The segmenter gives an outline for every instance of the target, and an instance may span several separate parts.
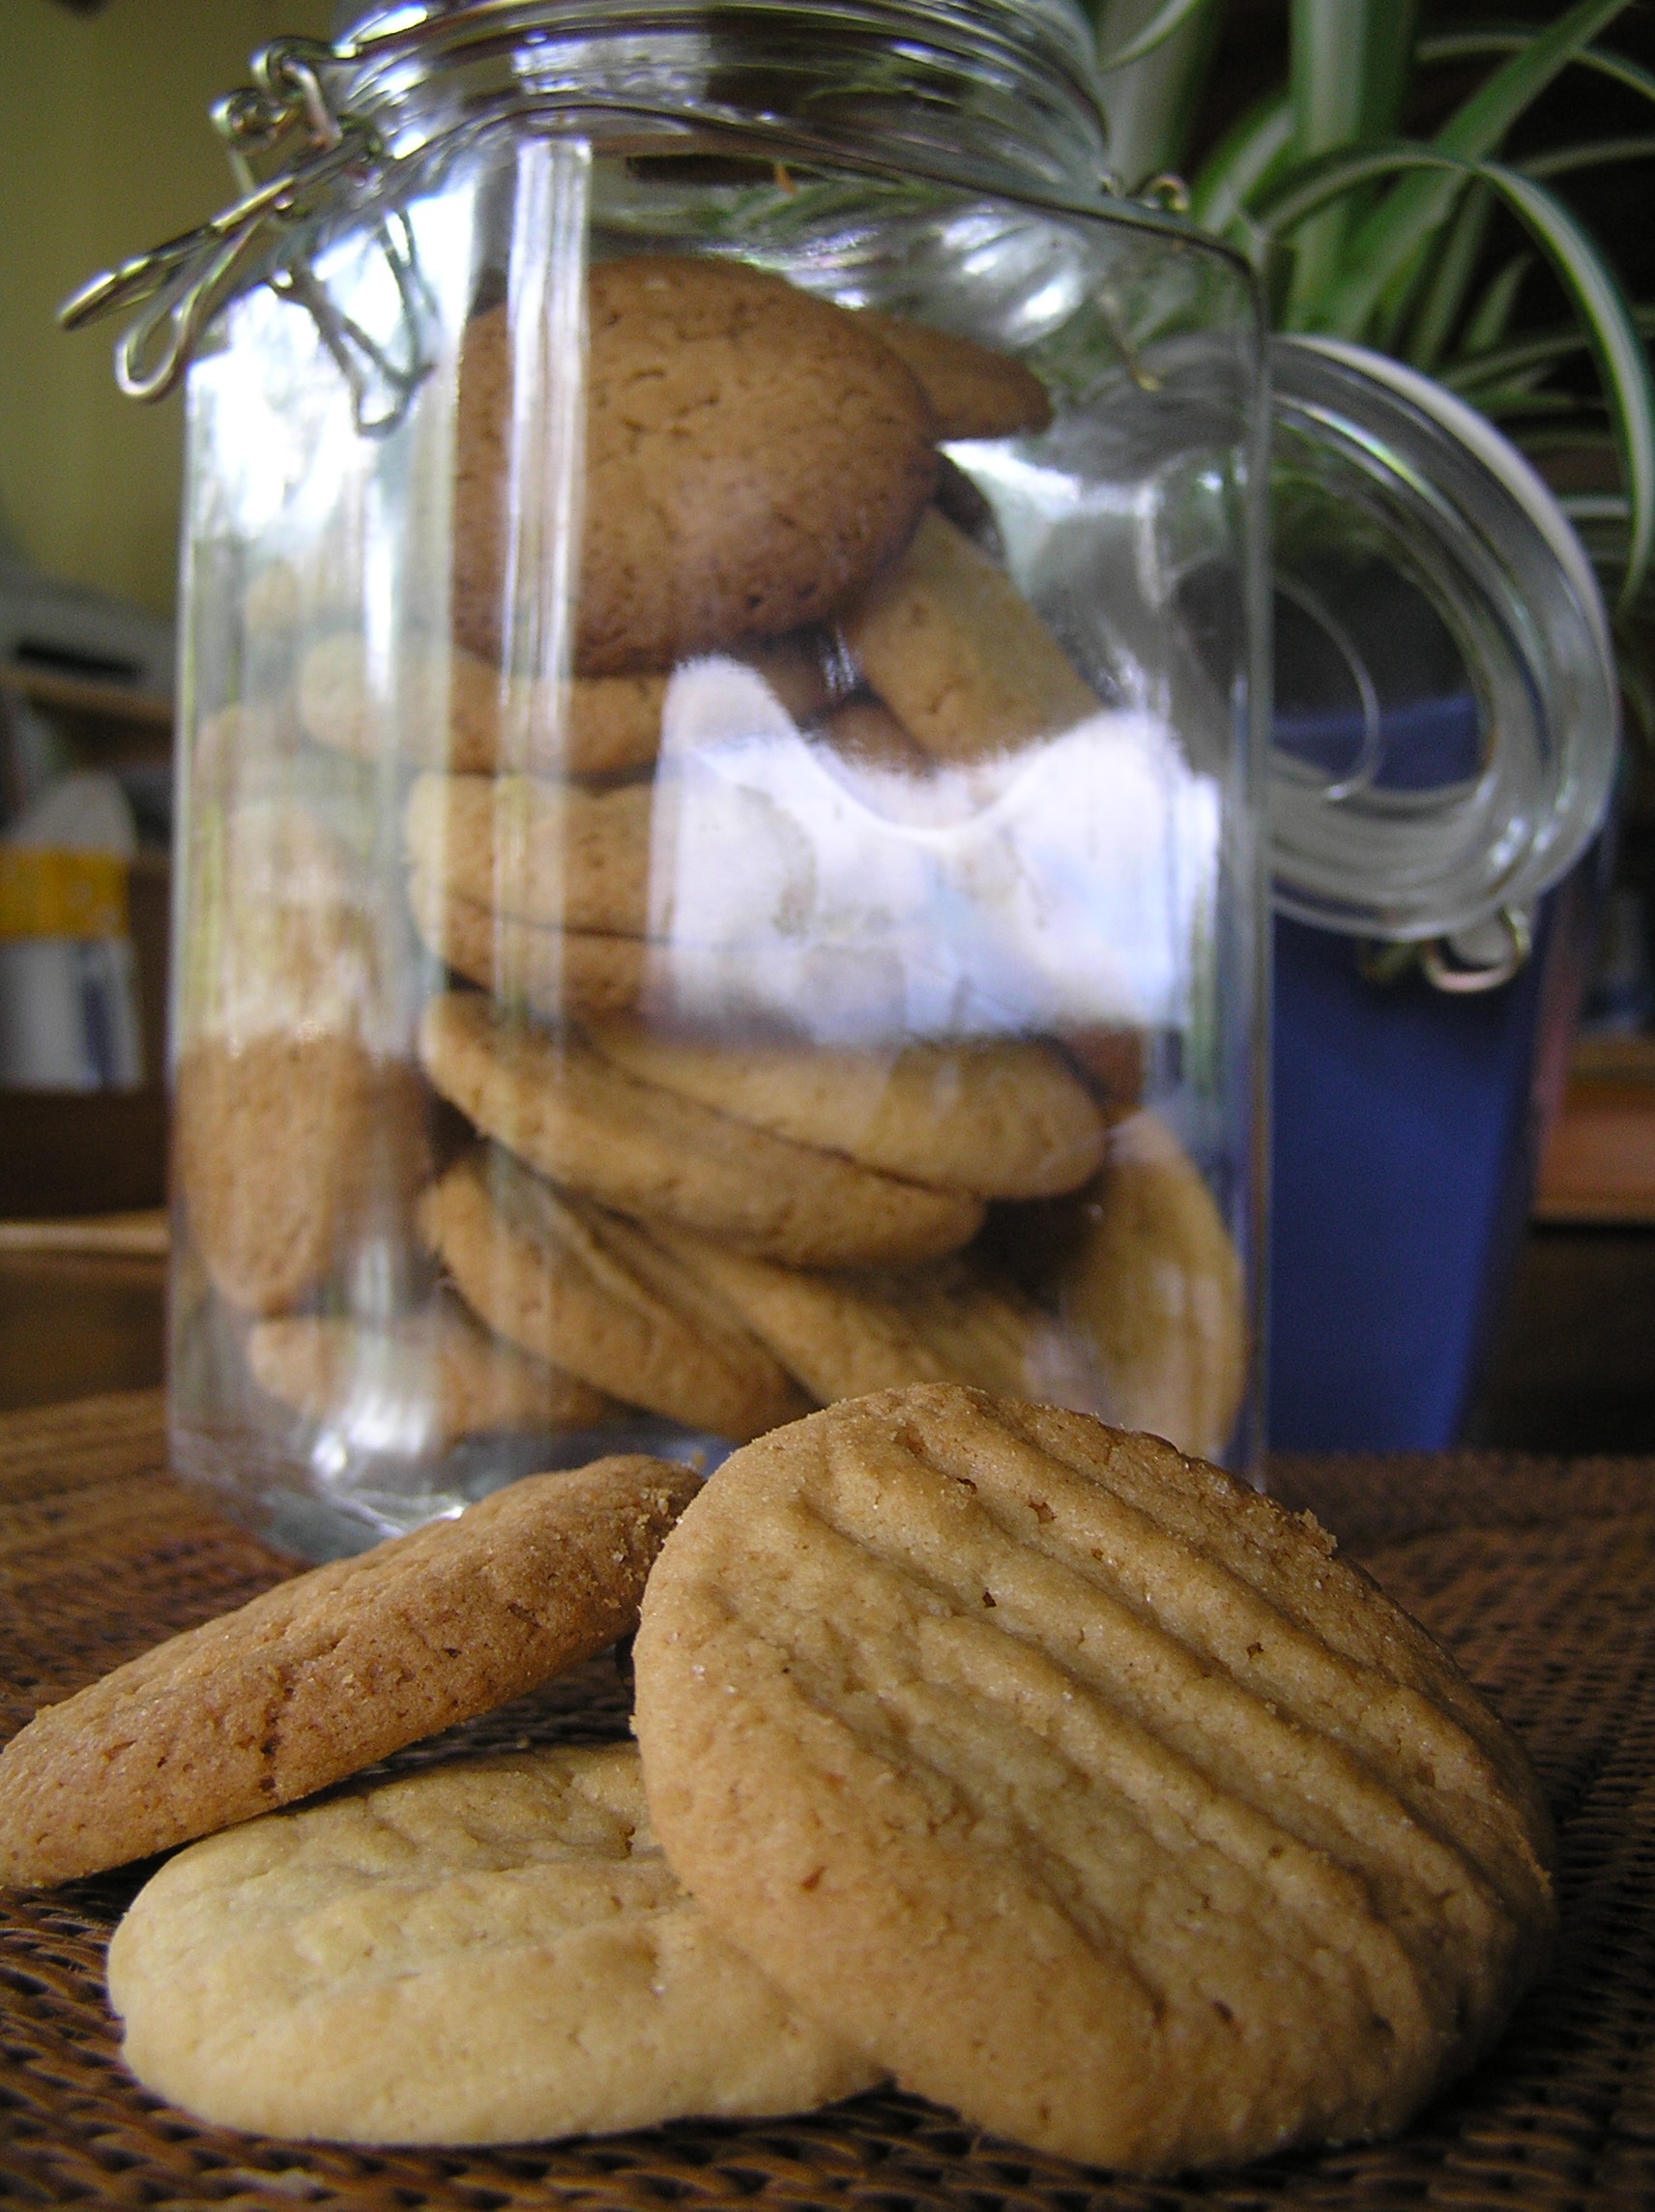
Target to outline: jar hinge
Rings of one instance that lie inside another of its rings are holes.
[[[336,56],[320,42],[293,39],[273,43],[252,59],[255,83],[218,102],[211,112],[243,196],[205,224],[95,278],[62,306],[58,320],[70,331],[111,313],[142,306],[116,346],[114,373],[128,397],[160,399],[179,383],[209,322],[228,301],[259,280],[309,312],[352,393],[353,420],[363,434],[383,434],[394,427],[430,365],[422,338],[430,306],[406,218],[394,214],[377,224],[379,241],[396,285],[406,341],[399,361],[334,305],[305,258],[290,249],[294,229],[321,211],[342,177],[368,178],[383,156],[378,134],[368,124],[332,107],[321,70]],[[302,154],[261,181],[254,167],[255,157],[285,154],[299,134]]]

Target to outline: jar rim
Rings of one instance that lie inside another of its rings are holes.
[[[1015,86],[1022,124],[1032,131],[1040,115],[1052,126],[1050,148],[1031,143],[1026,169],[1000,161],[997,189],[1057,185],[1095,202],[1107,187],[1107,128],[1089,26],[1075,0],[382,0],[355,21],[334,44],[330,73],[337,73],[336,103],[375,124],[393,144],[399,121],[447,72],[483,70],[491,60],[515,70],[518,49],[546,54],[549,43],[622,38],[634,42],[729,34],[876,39],[953,66],[963,86],[976,85],[997,69]]]

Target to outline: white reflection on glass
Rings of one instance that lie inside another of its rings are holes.
[[[652,873],[652,938],[664,948],[655,994],[660,1011],[696,1021],[735,1013],[780,1021],[824,1042],[1000,1033],[1095,1022],[1178,1029],[1189,1022],[1201,941],[1209,936],[1219,859],[1221,800],[1216,781],[1192,770],[1171,727],[1143,708],[1104,709],[1057,736],[970,768],[934,763],[922,777],[849,763],[801,732],[762,677],[743,663],[715,655],[684,664],[667,690]]]
[[[433,1389],[430,1348],[423,1340],[408,1341],[388,1329],[363,1328],[354,1331],[350,1368],[337,1375],[329,1418],[311,1445],[311,1462],[322,1478],[341,1478],[363,1454],[418,1460],[441,1441]]]
[[[191,405],[207,416],[215,532],[259,542],[319,535],[338,504],[341,488],[369,473],[382,445],[363,438],[353,425],[348,386],[306,309],[260,285],[238,301],[227,318],[225,350],[201,359],[190,373]],[[410,203],[407,216],[416,254],[434,303],[438,329],[454,332],[463,321],[476,192],[470,182],[450,182],[443,191]],[[395,358],[404,350],[402,297],[376,236],[354,236],[316,259],[313,272],[334,308]]]

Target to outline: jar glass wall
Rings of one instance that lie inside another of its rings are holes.
[[[532,109],[437,131],[374,195],[316,219],[285,283],[234,300],[190,371],[177,986],[173,1416],[176,1462],[282,1541],[320,1554],[417,1524],[526,1470],[640,1447],[701,1461],[817,1403],[894,1382],[950,1379],[1083,1408],[1246,1468],[1255,1452],[1262,866],[1250,658],[1258,631],[1259,335],[1248,284],[1227,258],[1172,226],[822,158],[814,142],[616,109],[555,128]]]

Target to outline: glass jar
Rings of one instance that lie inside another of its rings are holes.
[[[332,50],[290,44],[259,57],[260,89],[222,109],[250,197],[201,238],[112,277],[82,309],[152,295],[121,356],[130,389],[159,391],[189,365],[180,760],[171,1402],[175,1464],[280,1541],[320,1556],[446,1513],[515,1474],[640,1447],[711,1466],[735,1443],[821,1402],[891,1383],[949,1379],[1089,1409],[1245,1469],[1256,1459],[1263,886],[1257,742],[1263,335],[1248,273],[1163,209],[1109,197],[1085,21],[1060,0],[739,1],[497,0],[386,9]]]

